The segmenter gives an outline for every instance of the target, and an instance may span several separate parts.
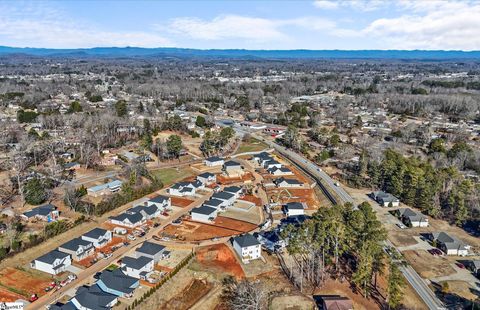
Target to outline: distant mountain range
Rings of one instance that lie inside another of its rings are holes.
[[[323,59],[411,59],[436,60],[461,59],[480,59],[480,51],[456,51],[434,50],[305,50],[301,49],[297,50],[256,50],[234,49],[199,49],[177,48],[150,48],[128,47],[101,47],[91,48],[69,49],[31,48],[24,48],[0,46],[0,56],[11,55],[25,55],[47,57],[169,57],[210,57],[233,58],[290,59]]]

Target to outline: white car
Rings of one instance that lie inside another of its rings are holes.
[[[132,241],[136,240],[135,236],[131,235],[130,233],[127,237],[128,239]]]

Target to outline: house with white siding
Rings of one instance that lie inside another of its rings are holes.
[[[137,258],[127,256],[122,258],[121,265],[121,270],[127,275],[139,279],[146,280],[154,269],[154,260],[150,258],[143,256]]]
[[[100,248],[108,244],[112,239],[112,233],[111,231],[99,228],[95,228],[81,236],[82,239],[91,242],[95,248]]]
[[[261,244],[253,235],[246,233],[248,234],[241,235],[233,238],[233,247],[235,251],[239,256],[241,258],[242,262],[246,264],[253,260],[261,258]]]
[[[225,162],[224,159],[216,156],[206,158],[204,162],[206,166],[213,167],[218,166],[222,166],[224,163]]]
[[[213,221],[217,216],[218,210],[215,208],[203,205],[199,207],[192,209],[191,214],[191,220],[194,221],[204,222],[209,223]]]
[[[72,262],[71,255],[57,250],[53,250],[44,255],[37,258],[30,263],[31,268],[35,269],[54,275],[58,274],[65,271],[70,266]]]

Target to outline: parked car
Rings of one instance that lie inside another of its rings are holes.
[[[135,236],[134,236],[130,234],[126,236],[128,237],[127,238],[132,241],[136,240]]]
[[[152,237],[155,241],[161,241],[161,238],[155,235]]]
[[[465,265],[461,264],[463,263],[458,262],[456,263],[457,267],[458,267],[462,269],[465,269],[466,268]]]
[[[405,229],[408,227],[402,223],[397,223],[396,225],[401,229]]]
[[[29,300],[30,302],[34,302],[34,301],[38,300],[38,295],[35,293],[33,293],[30,298]]]
[[[108,259],[114,255],[111,253],[107,254],[104,256],[104,259]]]

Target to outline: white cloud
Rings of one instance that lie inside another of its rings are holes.
[[[8,44],[14,46],[27,47],[72,48],[85,47],[108,46],[131,46],[148,47],[171,46],[175,45],[170,40],[153,32],[135,31],[109,31],[101,30],[97,27],[91,25],[80,21],[73,21],[67,16],[51,7],[43,5],[40,1],[36,3],[27,3],[23,5],[21,10],[17,8],[0,5],[0,39],[4,45]]]
[[[314,2],[314,6],[321,9],[326,9],[328,10],[333,9],[337,9],[339,5],[339,3],[335,1],[325,0],[317,0]]]
[[[320,31],[334,28],[336,24],[332,21],[327,19],[316,17],[304,17],[289,19],[267,19],[263,18],[234,15],[224,15],[216,17],[211,20],[207,20],[189,17],[176,18],[166,25],[157,25],[157,29],[162,30],[167,30],[177,35],[181,35],[200,40],[217,40],[240,39],[255,41],[267,42],[291,39],[285,31],[286,27],[296,27],[305,30]]]
[[[394,18],[383,18],[375,20],[361,32],[366,36],[374,36],[384,41],[387,48],[404,49],[447,49],[480,50],[480,38],[479,34],[480,24],[480,3],[433,1],[428,5],[419,5],[408,3],[406,4],[416,6],[411,8],[413,12]]]

